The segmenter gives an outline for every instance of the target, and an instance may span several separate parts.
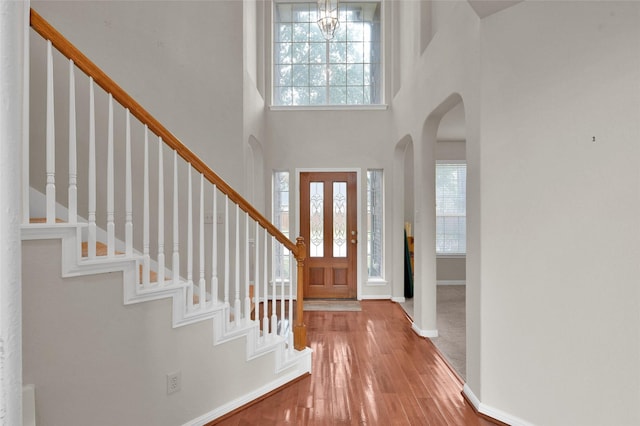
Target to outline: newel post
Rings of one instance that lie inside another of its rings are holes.
[[[297,237],[296,242],[297,249],[295,255],[297,263],[297,291],[296,318],[294,328],[294,348],[297,350],[304,350],[306,347],[306,327],[304,323],[303,303],[304,297],[304,261],[306,257],[306,248],[303,237]]]

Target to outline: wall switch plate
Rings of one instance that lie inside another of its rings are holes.
[[[179,391],[181,388],[181,373],[179,370],[178,372],[167,374],[167,394],[169,395]]]

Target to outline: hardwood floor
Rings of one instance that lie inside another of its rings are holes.
[[[479,417],[461,395],[462,384],[445,363],[431,342],[416,335],[412,330],[403,310],[398,304],[388,301],[362,301],[362,312],[305,312],[308,345],[314,350],[312,375],[304,378],[246,409],[215,424],[224,425],[432,425],[457,425],[484,426],[494,424]]]

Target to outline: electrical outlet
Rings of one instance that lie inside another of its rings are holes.
[[[206,211],[204,214],[203,222],[206,224],[213,224],[215,223],[219,224],[223,224],[224,222],[224,217],[222,213],[217,213],[216,217],[214,219],[213,211]]]
[[[167,394],[169,395],[179,391],[181,388],[181,373],[179,370],[178,372],[167,374]]]
[[[214,222],[214,218],[213,211],[206,211],[204,214],[204,223],[207,224],[213,224]]]

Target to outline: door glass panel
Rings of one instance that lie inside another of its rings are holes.
[[[347,253],[347,215],[347,200],[346,198],[347,182],[333,182],[333,257],[346,257]]]
[[[310,189],[309,193],[310,205],[310,227],[310,257],[324,257],[324,223],[323,219],[324,201],[324,182],[310,182]]]

